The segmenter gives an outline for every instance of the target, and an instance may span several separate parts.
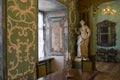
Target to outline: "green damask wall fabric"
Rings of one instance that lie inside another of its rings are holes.
[[[35,63],[37,60],[37,27],[37,16],[38,12],[37,3],[38,5],[37,0],[7,0],[7,66],[8,76],[8,80],[36,80]]]
[[[7,0],[7,66],[8,76],[8,80],[36,80],[36,78],[35,73],[36,75],[35,68],[35,63],[37,60],[37,40],[37,14],[38,8],[37,4],[38,0]],[[76,50],[75,51],[76,41],[76,36],[74,30],[74,28],[78,26],[77,23],[79,18],[77,14],[76,4],[76,0],[70,0],[72,1],[66,0],[57,0],[63,3],[68,6],[68,13],[69,31],[69,49],[70,53],[74,54]]]

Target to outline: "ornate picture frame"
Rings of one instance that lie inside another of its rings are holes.
[[[115,46],[116,44],[116,31],[115,27],[116,23],[111,21],[105,20],[104,21],[97,23],[97,45],[107,47]]]

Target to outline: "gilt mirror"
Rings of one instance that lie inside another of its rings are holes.
[[[107,47],[111,47],[116,45],[116,31],[115,24],[116,26],[115,22],[107,21],[109,20],[105,20],[97,24],[97,45]]]

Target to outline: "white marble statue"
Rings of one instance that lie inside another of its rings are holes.
[[[88,26],[84,24],[86,23],[82,20],[80,21],[81,27],[80,26],[79,31],[75,30],[77,34],[80,34],[78,35],[77,46],[78,46],[77,49],[77,57],[88,58],[88,49],[89,39],[91,32]]]

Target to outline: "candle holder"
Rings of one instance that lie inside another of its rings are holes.
[[[66,60],[67,70],[67,77],[66,75],[67,80],[71,80],[73,77],[72,73],[71,75],[72,66],[72,62],[73,61],[69,60],[67,62]]]
[[[72,59],[71,55],[67,50],[66,52],[66,65],[67,75],[66,76],[67,80],[72,80],[73,75],[71,74],[72,66]]]

